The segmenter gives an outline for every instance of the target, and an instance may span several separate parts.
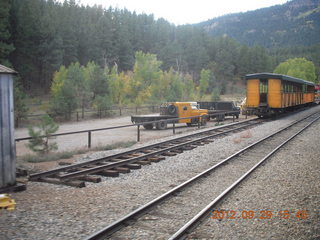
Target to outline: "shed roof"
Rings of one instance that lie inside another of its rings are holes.
[[[17,72],[12,69],[11,69],[0,64],[0,73],[5,73],[9,74],[7,73],[12,74],[17,74]]]
[[[279,79],[285,81],[292,82],[309,85],[313,86],[316,85],[312,82],[307,81],[302,79],[296,78],[290,76],[278,74],[270,73],[256,73],[254,74],[250,74],[246,75],[246,80],[251,79],[259,79],[263,78],[270,79],[270,78],[275,79]]]

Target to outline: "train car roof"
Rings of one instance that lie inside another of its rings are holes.
[[[259,79],[263,78],[270,79],[270,78],[275,79],[279,79],[285,81],[292,82],[314,86],[315,84],[312,82],[297,78],[292,77],[290,76],[278,74],[270,73],[256,73],[254,74],[250,74],[246,75],[246,80],[253,79]]]

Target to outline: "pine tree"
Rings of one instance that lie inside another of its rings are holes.
[[[53,139],[52,134],[53,134],[57,131],[59,127],[48,114],[47,114],[42,117],[40,124],[35,128],[31,127],[28,128],[29,136],[32,137],[27,146],[33,151],[40,154],[48,154],[50,151],[59,149],[58,148],[57,143],[50,143],[49,140]]]

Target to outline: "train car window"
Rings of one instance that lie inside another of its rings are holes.
[[[260,93],[267,93],[268,91],[268,84],[267,79],[260,79]]]

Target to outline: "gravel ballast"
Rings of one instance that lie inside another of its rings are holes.
[[[129,174],[121,174],[119,178],[103,178],[103,183],[93,184],[87,184],[86,188],[79,189],[42,183],[29,182],[27,191],[11,194],[17,203],[16,210],[12,212],[1,211],[0,226],[0,239],[46,239],[82,239],[158,196],[191,177],[211,166],[247,145],[286,125],[301,116],[311,112],[319,111],[320,107],[318,106],[306,111],[284,118],[264,124],[253,129],[219,139],[212,143],[178,155],[148,166],[143,166],[141,170],[134,171]],[[263,210],[269,207],[264,205],[265,200],[275,196],[283,198],[271,202],[270,210],[291,210],[295,208],[293,204],[307,201],[311,216],[312,209],[316,209],[319,217],[319,177],[311,172],[319,172],[319,161],[320,157],[319,148],[319,138],[317,134],[320,129],[320,124],[317,122],[308,130],[309,134],[302,135],[300,140],[289,144],[285,151],[291,146],[300,154],[290,155],[288,151],[281,156],[281,152],[272,158],[278,157],[286,169],[278,175],[274,170],[280,171],[280,167],[273,166],[270,171],[263,171],[263,185],[254,184],[245,189],[247,193],[256,193],[252,188],[262,188],[259,193],[268,186],[272,191],[276,191],[280,194],[268,193],[269,197],[259,195],[250,201],[261,204],[256,205],[254,209]],[[232,229],[237,225],[245,233],[245,227],[253,225],[256,221],[246,219],[246,224],[234,220],[225,226],[225,232],[230,231],[229,239],[239,239]],[[217,224],[215,220],[211,219],[204,224],[209,228],[199,227],[195,234],[200,237],[211,238],[216,236],[216,227],[207,224]],[[246,238],[252,239],[276,236],[283,236],[278,234],[272,235],[265,234],[255,235],[254,227]],[[239,205],[233,206],[234,202],[230,202],[228,209],[232,210],[243,209],[249,209],[252,205],[244,206]],[[120,151],[119,150],[95,153],[94,157],[109,155]],[[319,219],[310,218],[306,220],[311,222],[308,226],[316,227]],[[263,225],[274,225],[276,219],[264,220]],[[287,192],[290,186],[295,186],[298,192]],[[224,238],[224,230],[218,227],[221,234],[217,238]],[[296,165],[287,162],[292,158],[297,161]],[[307,236],[317,236],[314,229],[309,229],[313,235]],[[308,161],[304,161],[304,154],[308,154]],[[270,227],[272,229],[282,231],[282,228]],[[78,161],[93,158],[92,155]],[[217,220],[220,224],[228,221],[222,220]],[[290,227],[289,220],[284,226]],[[309,191],[314,191],[310,198]],[[305,224],[295,224],[300,227]],[[264,167],[268,167],[269,160]],[[285,175],[286,171],[292,174]],[[283,182],[279,184],[278,178]],[[296,170],[301,166],[301,171]],[[313,145],[311,148],[305,148]],[[257,175],[254,180],[258,179]]]

